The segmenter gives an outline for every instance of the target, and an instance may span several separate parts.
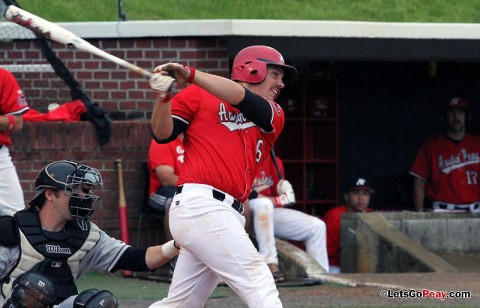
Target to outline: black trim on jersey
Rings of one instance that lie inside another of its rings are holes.
[[[161,144],[165,144],[170,142],[176,139],[181,133],[185,132],[188,126],[189,125],[179,119],[173,118],[173,129],[172,133],[169,138],[164,139],[160,139],[155,136],[152,130],[151,129],[151,134],[153,138],[157,143]]]
[[[253,93],[247,89],[245,89],[245,95],[243,99],[239,104],[234,107],[240,110],[245,117],[253,122],[265,132],[273,132],[272,119],[273,115],[273,111],[271,106],[269,102],[265,99],[258,95]]]
[[[112,273],[120,269],[135,271],[148,271],[150,270],[147,265],[145,260],[147,248],[136,248],[128,247],[125,251],[121,256],[111,271]]]
[[[19,236],[17,227],[13,217],[11,216],[0,216],[0,233],[1,235],[0,240],[0,244],[1,246],[10,247],[14,247],[14,246],[18,245],[19,241],[18,235]]]

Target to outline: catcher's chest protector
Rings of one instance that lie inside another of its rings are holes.
[[[55,285],[57,295],[57,299],[55,303],[59,303],[70,296],[79,293],[75,284],[78,271],[79,262],[88,251],[82,248],[87,242],[92,240],[96,242],[99,237],[96,226],[92,229],[85,231],[76,228],[73,224],[60,233],[50,233],[43,231],[37,214],[29,209],[17,212],[14,216],[19,230],[20,242],[20,258],[16,266],[10,274],[10,281],[6,283],[2,286],[2,293],[5,297],[9,294],[14,280],[18,278],[21,274],[28,271],[37,272],[50,278]],[[95,245],[88,245],[89,248]]]

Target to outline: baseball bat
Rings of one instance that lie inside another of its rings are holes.
[[[37,34],[51,40],[95,55],[108,60],[146,77],[151,77],[152,73],[144,69],[115,56],[104,51],[98,48],[71,32],[53,23],[13,5],[9,5],[5,11],[4,16],[6,19],[32,31]]]
[[[128,225],[127,205],[125,195],[123,179],[123,165],[121,159],[115,159],[115,163],[117,167],[118,178],[119,192],[119,212],[120,234],[120,238],[125,244],[130,244]],[[132,276],[132,272],[125,270],[122,272],[123,276]]]
[[[276,155],[273,146],[270,151],[271,156],[275,167],[278,174],[280,180],[283,179],[284,179],[284,177],[281,171],[277,161],[276,159]]]

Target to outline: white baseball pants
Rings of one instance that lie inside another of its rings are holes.
[[[0,215],[12,215],[16,212],[25,208],[24,197],[22,188],[14,165],[7,146],[3,145],[0,149]]]
[[[222,280],[236,292],[249,307],[263,307],[267,308],[282,307],[278,291],[269,269],[255,248],[244,228],[245,218],[238,212],[231,207],[233,198],[227,194],[223,202],[212,198],[212,186],[197,184],[184,184],[181,193],[175,195],[170,208],[170,230],[173,237],[182,247],[176,265],[167,297],[160,301],[154,303],[149,307],[204,307],[210,295]]]

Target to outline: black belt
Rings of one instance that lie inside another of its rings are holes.
[[[453,210],[460,210],[469,211],[473,210],[477,211],[480,205],[477,203],[471,208],[470,206],[468,207],[453,206]],[[438,203],[439,210],[440,209],[450,210],[448,204],[440,203]]]
[[[223,202],[225,199],[226,198],[226,194],[222,192],[215,189],[212,189],[212,194],[213,198],[219,201]],[[234,199],[233,204],[232,202],[231,207],[241,214],[243,214],[244,211],[244,207],[242,203],[236,199]],[[183,185],[176,187],[176,194],[180,194],[181,193],[183,189]]]

